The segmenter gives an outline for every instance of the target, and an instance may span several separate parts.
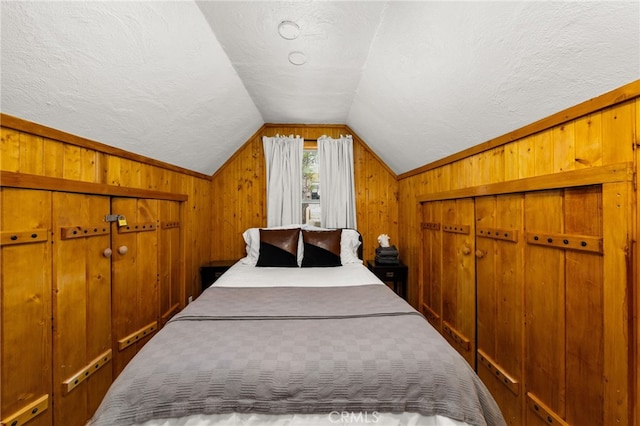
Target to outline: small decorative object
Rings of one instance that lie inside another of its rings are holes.
[[[376,254],[375,259],[376,264],[393,265],[399,264],[399,255],[398,251],[395,246],[389,245],[390,237],[386,234],[380,234],[377,239],[379,246],[376,250]]]
[[[382,234],[377,237],[378,244],[379,242],[380,247],[389,247],[389,245],[390,237],[386,234]]]

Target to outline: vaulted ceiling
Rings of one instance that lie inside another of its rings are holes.
[[[640,3],[635,1],[552,2],[530,1],[495,2],[419,1],[295,1],[289,2],[195,1],[1,1],[1,111],[9,114],[202,173],[212,174],[264,123],[347,124],[398,174],[490,139],[640,78]],[[289,20],[298,26],[297,38],[289,40],[279,36],[278,25]]]

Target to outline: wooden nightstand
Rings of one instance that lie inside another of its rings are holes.
[[[398,295],[406,300],[406,289],[407,283],[408,267],[401,262],[396,265],[378,264],[373,260],[367,260],[368,269],[372,271],[381,281],[393,283],[393,289]]]
[[[234,264],[238,261],[236,260],[214,260],[216,261],[211,261],[201,266],[200,269],[202,288],[202,292],[207,288],[213,283],[225,272]]]

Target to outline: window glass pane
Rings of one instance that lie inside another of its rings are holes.
[[[319,172],[317,158],[317,150],[303,150],[302,179],[302,209],[303,223],[320,226],[320,193]]]

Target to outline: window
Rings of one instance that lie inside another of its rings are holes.
[[[302,169],[302,223],[317,226],[321,226],[320,211],[320,187],[319,172],[317,144],[305,143],[305,147],[303,152]]]

